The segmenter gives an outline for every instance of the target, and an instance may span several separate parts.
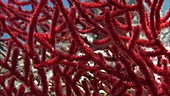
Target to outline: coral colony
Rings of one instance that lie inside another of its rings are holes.
[[[163,33],[166,39],[168,34],[164,32],[170,27],[170,9],[163,15],[161,15],[162,6],[165,0],[137,0],[131,3],[127,0],[89,0],[87,1],[71,0],[8,0],[6,1],[0,0],[0,96],[170,96],[170,52],[167,47],[168,47],[161,38]],[[66,1],[68,2],[68,6],[63,5]]]

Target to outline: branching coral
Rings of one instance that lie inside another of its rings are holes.
[[[162,42],[160,37],[165,28],[169,28],[170,24],[170,8],[164,16],[160,15],[161,8],[165,0],[136,0],[134,4],[130,4],[125,0],[92,0],[83,2],[78,0],[68,0],[69,6],[65,7],[62,0],[31,0],[25,1],[9,0],[6,2],[0,1],[0,72],[0,94],[3,96],[81,96],[97,96],[101,95],[118,96],[170,96],[170,71],[169,67],[170,61],[170,52]],[[29,6],[30,10],[26,10],[24,6]],[[5,37],[4,35],[8,35],[10,37]]]

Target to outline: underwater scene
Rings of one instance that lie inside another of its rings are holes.
[[[170,0],[0,0],[0,96],[170,96]]]

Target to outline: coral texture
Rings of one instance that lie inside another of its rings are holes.
[[[170,52],[165,44],[161,40],[162,33],[164,33],[165,29],[170,27],[170,9],[161,17],[161,8],[165,0],[134,0],[133,4],[131,4],[125,0],[90,0],[86,1],[72,0],[7,0],[7,2],[0,0],[0,96],[170,96]],[[69,5],[66,7],[62,1],[67,1]]]

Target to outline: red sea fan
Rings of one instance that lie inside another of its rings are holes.
[[[170,9],[163,17],[160,13],[164,0],[133,0],[133,4],[124,0],[86,0],[82,2],[81,0],[66,0],[70,4],[66,7],[64,4],[65,0],[7,0],[7,2],[1,0],[0,3],[0,95],[3,96],[170,96],[170,71],[169,67],[170,61],[170,53],[164,40],[166,36],[162,34],[168,34],[166,29],[170,27]],[[28,6],[28,10],[24,8]]]

